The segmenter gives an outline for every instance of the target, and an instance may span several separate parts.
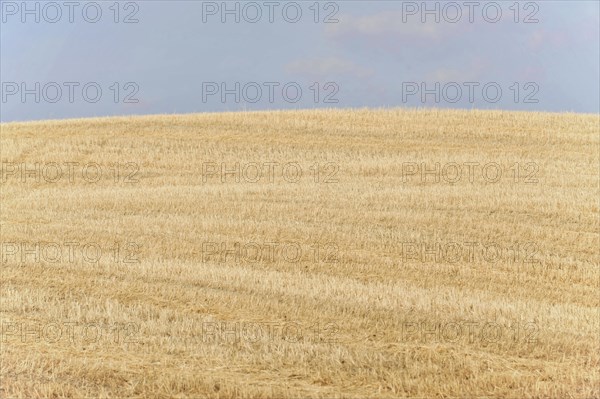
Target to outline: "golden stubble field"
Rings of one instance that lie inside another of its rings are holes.
[[[599,116],[591,115],[479,111],[394,110],[323,110],[110,118],[2,124],[1,133],[1,397],[254,397],[258,398],[413,397],[593,398],[600,396],[599,291]]]

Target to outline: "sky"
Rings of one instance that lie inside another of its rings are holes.
[[[598,1],[353,1],[150,1],[1,1],[0,50],[1,122],[105,116],[312,108],[421,107],[599,113],[600,13]]]

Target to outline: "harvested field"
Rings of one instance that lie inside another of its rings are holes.
[[[366,110],[287,111],[107,118],[1,124],[2,173],[0,223],[2,247],[1,289],[1,397],[221,397],[254,398],[417,397],[588,398],[600,397],[600,261],[599,180],[600,118],[596,115],[490,111]]]

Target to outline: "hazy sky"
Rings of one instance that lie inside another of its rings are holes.
[[[404,1],[273,1],[241,2],[169,1],[25,2],[1,1],[1,121],[116,115],[332,107],[427,107],[599,112],[599,2],[593,1],[408,2]]]

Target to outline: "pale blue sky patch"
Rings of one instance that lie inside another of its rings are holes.
[[[440,8],[439,23],[433,14],[414,9],[424,2],[364,1],[238,2],[239,15],[221,12],[222,2],[182,1],[120,1],[115,8],[115,1],[79,2],[71,23],[64,2],[57,2],[64,14],[54,23],[45,20],[56,16],[39,1],[39,23],[34,22],[35,14],[22,15],[21,2],[2,1],[1,47],[2,121],[140,114],[341,107],[420,107],[469,108],[598,113],[599,105],[599,6],[597,1],[480,2],[469,23],[465,2],[454,2],[461,7],[461,19],[446,2],[427,2],[428,9]],[[93,23],[84,18],[93,19],[96,5],[103,11],[101,17]],[[235,10],[236,2],[227,2],[228,10]],[[503,14],[493,23],[498,6]],[[86,4],[89,13],[85,18],[81,11]],[[33,11],[37,2],[26,2]]]

